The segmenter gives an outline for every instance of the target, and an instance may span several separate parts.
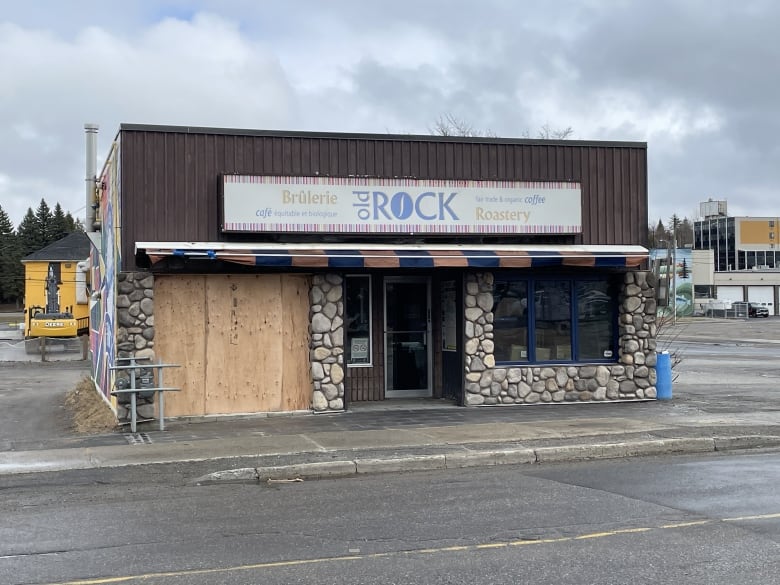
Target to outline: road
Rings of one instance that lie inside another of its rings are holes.
[[[272,583],[417,584],[529,583],[540,584],[738,583],[775,584],[780,566],[780,453],[752,453],[729,456],[651,458],[568,465],[502,467],[266,485],[232,484],[188,485],[188,467],[165,467],[149,470],[104,470],[3,478],[0,482],[0,582],[7,584],[57,583],[186,585]]]

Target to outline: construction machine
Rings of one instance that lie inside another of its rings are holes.
[[[73,340],[78,341],[79,327],[78,319],[74,317],[70,307],[66,307],[64,311],[60,309],[59,286],[59,277],[56,269],[58,265],[50,262],[48,269],[45,284],[46,307],[37,305],[27,308],[27,328],[25,332],[25,349],[28,354],[40,352],[41,346],[41,338],[54,338],[59,341],[65,341],[67,346]]]

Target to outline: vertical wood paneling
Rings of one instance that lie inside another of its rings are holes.
[[[291,158],[290,162],[291,166],[291,174],[298,176],[302,176],[310,174],[309,172],[304,173],[303,162],[303,149],[307,141],[296,140],[291,142]]]
[[[219,231],[218,179],[221,173],[320,175],[324,176],[417,177],[422,178],[577,181],[582,183],[583,234],[574,239],[585,244],[640,244],[645,241],[647,229],[647,192],[646,147],[579,143],[566,144],[531,141],[527,143],[471,142],[466,139],[432,137],[428,140],[378,136],[374,137],[238,135],[132,129],[123,131],[120,140],[121,169],[122,269],[134,269],[134,246],[136,241],[219,241],[226,238]]]

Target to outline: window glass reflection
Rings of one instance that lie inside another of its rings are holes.
[[[494,288],[493,324],[494,342],[494,354],[497,361],[509,361],[518,362],[529,361],[528,342],[528,285],[526,281],[496,281]]]
[[[595,359],[608,359],[613,357],[614,340],[613,336],[614,326],[615,305],[610,292],[609,284],[605,281],[582,281],[577,283],[577,308],[578,356],[580,360]]]
[[[520,279],[496,279],[494,286],[493,325],[494,357],[498,363],[529,363],[594,361],[612,361],[616,356],[618,290],[610,279],[547,278],[543,279],[524,278]]]
[[[345,345],[346,361],[347,365],[369,365],[371,361],[371,330],[370,326],[371,298],[370,276],[347,276],[345,280],[345,307],[346,341]]]
[[[534,301],[535,315],[535,353],[536,361],[561,360],[572,360],[571,333],[571,282],[567,280],[540,280],[535,283]]]

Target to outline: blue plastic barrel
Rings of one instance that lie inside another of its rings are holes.
[[[668,351],[664,351],[657,354],[657,361],[656,368],[657,372],[656,395],[658,400],[672,400],[672,378],[671,357]]]

